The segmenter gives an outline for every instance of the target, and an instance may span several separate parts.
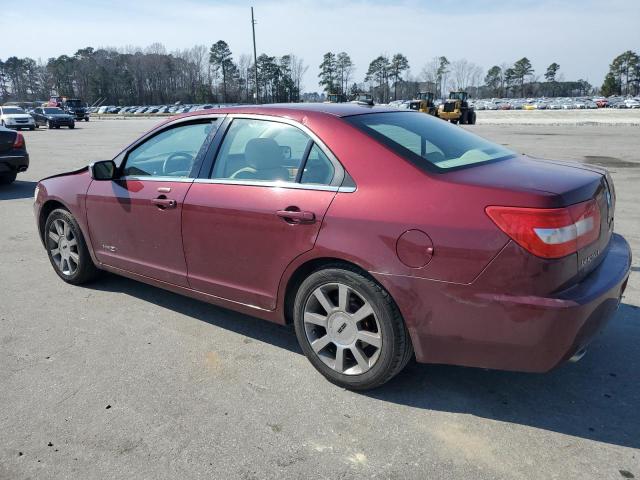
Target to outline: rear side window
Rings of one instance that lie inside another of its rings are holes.
[[[514,152],[468,132],[461,128],[427,114],[414,112],[391,112],[359,115],[345,118],[349,122],[418,166],[432,170],[446,171],[513,157]]]
[[[282,123],[263,120],[245,119],[234,119],[226,134],[215,163],[212,178],[257,181],[277,181],[294,182],[311,142],[311,138],[298,128]]]
[[[301,176],[301,183],[306,184],[310,184],[325,185],[330,184],[334,176],[335,170],[333,163],[330,160],[318,146],[319,145],[314,144],[310,151]]]

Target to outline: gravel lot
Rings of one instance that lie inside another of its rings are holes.
[[[504,145],[533,155],[598,163],[611,168],[618,192],[616,229],[630,241],[636,257],[628,290],[615,318],[582,360],[545,375],[519,374],[457,367],[413,365],[383,388],[361,395],[332,386],[316,373],[297,347],[294,331],[111,275],[85,288],[68,286],[56,277],[38,240],[31,208],[33,190],[37,179],[108,157],[156,123],[155,119],[78,122],[76,129],[24,132],[31,155],[31,169],[13,185],[0,190],[0,479],[177,479],[348,478],[603,479],[640,478],[640,231],[640,131],[634,126],[481,125],[466,127]]]

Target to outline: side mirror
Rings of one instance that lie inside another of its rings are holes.
[[[95,180],[114,180],[116,173],[116,166],[113,160],[108,160],[104,161],[100,161],[93,163],[89,166],[91,177]]]

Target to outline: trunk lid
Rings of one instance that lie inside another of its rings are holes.
[[[606,171],[570,162],[540,160],[523,155],[509,159],[468,168],[446,174],[453,181],[482,187],[503,189],[507,191],[539,193],[546,193],[547,208],[557,208],[581,202],[595,197]]]

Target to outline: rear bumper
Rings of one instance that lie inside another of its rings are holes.
[[[419,362],[452,364],[506,370],[533,372],[546,372],[568,360],[587,346],[592,339],[610,319],[616,310],[627,283],[631,262],[631,250],[625,238],[613,234],[603,262],[581,282],[551,297],[529,296],[515,296],[493,292],[484,292],[476,285],[455,285],[404,277],[378,276],[395,298],[405,318]]]
[[[4,154],[0,155],[0,174],[4,173],[23,172],[27,170],[29,165],[29,157],[28,153],[19,154]]]

